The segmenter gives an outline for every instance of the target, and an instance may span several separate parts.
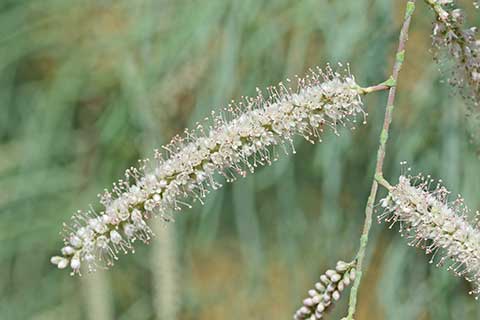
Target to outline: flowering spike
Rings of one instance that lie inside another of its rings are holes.
[[[326,72],[319,69],[298,80],[298,88],[294,90],[282,84],[269,88],[270,95],[265,98],[260,90],[255,98],[244,98],[241,103],[233,103],[220,115],[214,116],[211,124],[206,128],[199,123],[194,131],[185,131],[185,137],[176,136],[168,145],[162,147],[163,151],[155,150],[154,161],[140,160],[138,168],[130,168],[126,170],[124,179],[114,183],[111,191],[106,190],[99,196],[103,209],[96,213],[92,208],[86,212],[79,211],[73,216],[71,225],[65,225],[64,246],[61,257],[52,257],[52,262],[60,268],[70,265],[74,274],[79,273],[81,265],[86,265],[89,271],[93,271],[98,267],[110,267],[121,252],[133,251],[133,245],[136,239],[148,243],[154,234],[146,222],[154,215],[166,221],[172,220],[171,211],[191,207],[190,202],[203,199],[210,190],[219,188],[218,175],[224,176],[227,182],[254,171],[256,167],[270,164],[277,159],[281,149],[288,153],[293,147],[293,139],[297,134],[312,142],[316,141],[324,130],[329,127],[336,131],[337,125],[344,125],[361,113],[365,119],[358,85],[350,74],[342,75],[327,67]]]
[[[478,120],[480,113],[480,39],[476,38],[478,31],[477,27],[465,27],[465,15],[464,11],[458,8],[453,0],[426,0],[433,9],[437,18],[434,25],[432,36],[434,51],[434,58],[438,63],[451,66],[453,61],[454,67],[450,69],[451,76],[448,77],[448,81],[453,87],[459,91],[468,104],[467,115],[468,122],[473,139],[480,144],[480,124]],[[479,2],[473,2],[476,8]]]
[[[392,226],[397,222],[400,226],[400,233],[409,240],[409,245],[419,247],[423,249],[432,256],[430,263],[437,261],[437,266],[448,264],[448,269],[459,276],[463,276],[468,281],[473,283],[473,289],[470,293],[478,296],[480,292],[480,231],[476,225],[471,225],[467,219],[469,211],[460,197],[449,203],[449,192],[440,182],[436,182],[428,176],[419,175],[414,177],[401,175],[398,184],[390,189],[388,195],[379,202],[384,211],[378,218]]]

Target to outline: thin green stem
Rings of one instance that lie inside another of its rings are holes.
[[[363,95],[364,95],[375,92],[389,90],[392,86],[393,85],[388,85],[383,83],[381,84],[364,88],[360,87],[359,89],[358,87],[358,92]]]
[[[396,85],[396,84],[395,80],[391,77],[390,78],[383,82],[379,84],[367,87],[361,87],[359,86],[356,88],[359,94],[364,95],[371,93],[388,90]]]
[[[390,87],[384,119],[383,127],[380,136],[379,149],[378,147],[375,175],[372,184],[365,211],[365,220],[362,234],[360,240],[360,245],[356,256],[357,262],[357,271],[356,278],[352,287],[350,297],[348,314],[345,320],[352,320],[356,311],[357,300],[357,296],[362,276],[362,271],[369,234],[372,222],[373,208],[378,189],[378,181],[384,182],[383,175],[383,166],[390,127],[396,94],[396,85]],[[415,4],[416,0],[407,0],[405,16],[399,38],[399,42],[391,79],[395,85],[397,82],[398,76],[404,61],[405,48],[408,37],[408,31],[410,26],[411,18],[415,8]]]

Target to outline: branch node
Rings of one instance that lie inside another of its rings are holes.
[[[396,80],[392,77],[394,76],[390,76],[389,79],[388,79],[381,84],[390,87],[388,88],[396,86]]]

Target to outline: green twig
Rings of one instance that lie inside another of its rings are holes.
[[[389,130],[392,119],[392,114],[394,107],[396,92],[396,85],[389,87],[389,92],[382,131],[380,135],[380,141],[377,156],[376,169],[365,211],[365,220],[362,234],[360,240],[360,246],[356,257],[357,261],[357,275],[351,290],[348,314],[345,320],[352,320],[356,311],[357,295],[362,275],[362,270],[369,233],[372,224],[373,208],[378,188],[379,180],[382,184],[386,181],[383,178],[383,165],[385,156],[386,144],[388,140]],[[404,60],[406,42],[408,38],[408,32],[413,12],[414,12],[416,0],[408,0],[407,3],[405,16],[399,38],[399,42],[392,74],[391,81],[395,85],[397,82],[398,76]]]
[[[393,78],[389,78],[389,79],[377,85],[372,86],[368,87],[358,87],[358,92],[363,95],[364,95],[375,92],[388,90],[392,87],[396,85],[395,80],[394,82]]]

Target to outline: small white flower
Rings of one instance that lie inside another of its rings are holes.
[[[115,244],[119,244],[122,240],[122,238],[119,232],[115,230],[111,230],[113,231],[110,231],[110,237],[111,241]]]
[[[70,240],[69,238],[69,242],[73,247],[80,248],[82,245],[82,241],[79,237],[75,235],[71,235]]]
[[[67,259],[63,257],[55,256],[50,259],[51,263],[57,265],[58,268],[60,269],[64,269],[68,264],[68,259]]]
[[[69,246],[64,246],[66,247],[63,247],[61,251],[63,255],[67,255],[65,256],[71,255],[75,253],[75,249],[73,247]]]
[[[74,272],[78,272],[80,268],[81,264],[80,259],[78,256],[74,256],[70,262],[70,266]]]
[[[133,239],[135,234],[135,226],[132,224],[125,224],[124,227],[124,232],[129,239]]]

